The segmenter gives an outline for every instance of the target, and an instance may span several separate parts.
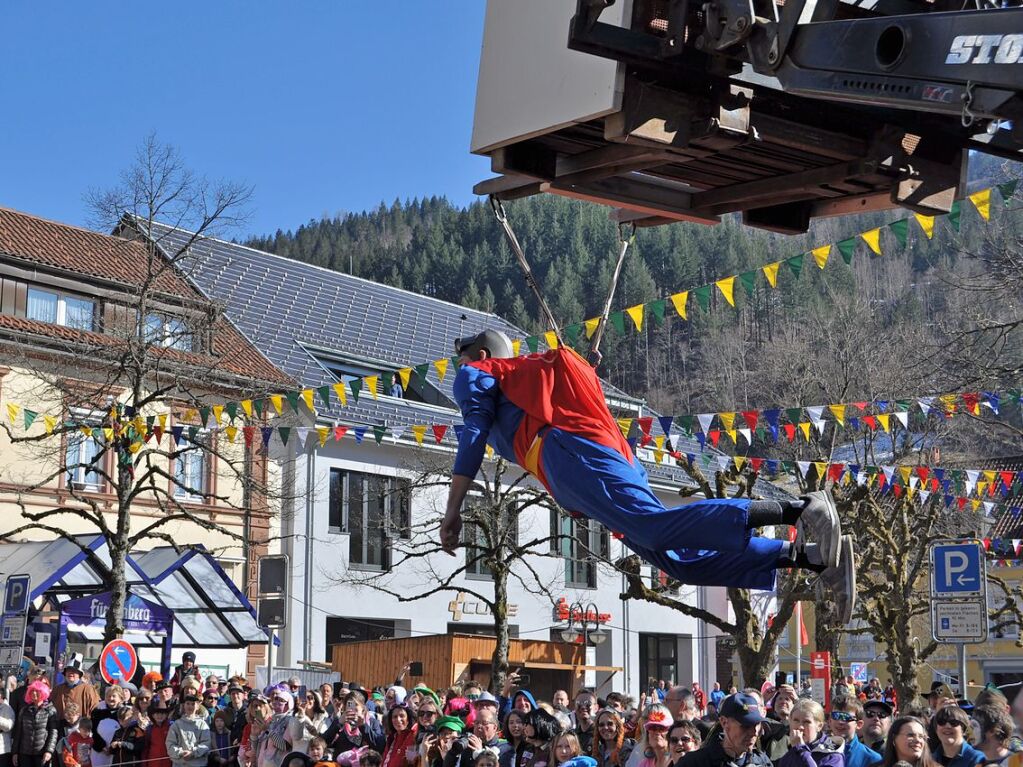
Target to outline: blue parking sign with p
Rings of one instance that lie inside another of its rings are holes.
[[[27,613],[31,596],[30,585],[30,575],[12,575],[7,578],[5,591],[4,608],[3,612],[7,614],[11,613],[20,614]]]
[[[932,583],[933,593],[940,596],[962,597],[980,594],[985,589],[984,556],[982,544],[975,542],[968,543],[953,543],[935,544],[932,550],[933,564],[933,579]]]

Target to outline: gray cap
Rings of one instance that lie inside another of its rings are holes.
[[[488,691],[482,691],[478,698],[472,701],[473,706],[479,707],[477,706],[488,704],[498,706],[498,700]]]
[[[465,354],[475,357],[477,352],[484,349],[488,352],[490,357],[499,358],[509,358],[513,356],[512,343],[508,336],[500,330],[488,329],[472,336],[457,338],[454,343],[456,354],[460,355]]]

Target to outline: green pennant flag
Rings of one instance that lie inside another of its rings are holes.
[[[1010,389],[1007,391],[1010,400],[1018,404],[1023,400],[1023,391],[1015,389]]]
[[[253,400],[253,409],[257,418],[260,419],[262,418],[264,405],[264,400],[260,399],[255,399],[257,400]]]
[[[797,279],[801,276],[805,254],[800,254],[790,258],[785,261],[786,264]]]
[[[785,412],[788,419],[791,424],[798,424],[802,415],[802,408],[797,407],[793,408],[787,408]]]
[[[415,366],[414,370],[419,379],[421,383],[425,383],[428,374],[429,368],[429,363],[423,363]]]
[[[892,231],[901,247],[906,247],[907,242],[908,226],[909,222],[908,219],[901,219],[890,223],[888,228]]]
[[[708,284],[695,288],[692,292],[702,310],[708,311],[710,306],[712,285]]]
[[[278,427],[278,431],[283,444],[287,445],[289,437],[290,437],[291,427],[280,426],[282,427]]]
[[[763,441],[767,441],[767,433],[765,428],[761,426],[758,426],[755,432],[755,437]]]
[[[152,431],[155,423],[155,416],[146,416],[146,423],[147,431]]]
[[[193,426],[188,426],[188,439],[190,443],[195,443],[199,431],[199,427]]]
[[[844,261],[847,265],[851,265],[852,259],[857,247],[857,241],[855,237],[842,240],[837,243],[837,246]]]
[[[234,402],[230,402],[225,404],[225,410],[229,417],[232,422],[236,419],[238,405]]]
[[[284,394],[290,407],[292,408],[293,412],[300,412],[300,407],[299,400],[300,396],[299,392],[295,391],[286,391]]]
[[[330,406],[330,400],[331,388],[328,384],[320,387],[316,390],[324,404],[325,408]]]
[[[362,379],[356,378],[349,382],[349,387],[355,402],[358,402],[359,397],[362,387]]]
[[[383,438],[387,431],[387,427],[383,425],[373,425],[373,432],[375,440],[378,445],[382,443]]]
[[[790,461],[784,461],[784,459],[781,463],[781,468],[783,472],[791,473],[794,471],[795,467],[794,463]]]
[[[563,328],[564,338],[569,346],[574,347],[578,342],[580,333],[583,327],[581,323],[577,323],[568,325]]]
[[[211,412],[210,408],[206,406],[199,407],[199,412],[201,424],[205,427]]]
[[[666,309],[666,299],[659,299],[648,304],[648,308],[656,326],[659,326],[663,323]]]
[[[748,271],[738,275],[740,283],[746,291],[751,297],[755,289],[756,271]]]
[[[961,201],[955,200],[952,204],[951,209],[947,216],[948,221],[955,231],[959,233],[960,227],[961,205]]]
[[[539,340],[538,336],[530,336],[525,339],[525,341],[528,349],[530,353],[536,353],[538,350]]]
[[[694,419],[692,415],[682,415],[675,418],[675,422],[686,434],[692,434]]]
[[[625,335],[625,321],[624,323],[625,316],[623,312],[619,311],[610,314],[608,319],[611,327],[621,335]]]
[[[28,409],[24,409],[23,413],[24,417],[24,427],[26,430],[30,428],[38,416],[38,413],[34,411]]]
[[[1006,182],[997,186],[1003,200],[1003,203],[1007,206],[1010,200],[1013,196],[1017,187],[1018,180],[1011,180],[1013,181]]]

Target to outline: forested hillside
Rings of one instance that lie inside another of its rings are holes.
[[[798,278],[786,269],[772,290],[759,270],[752,294],[735,285],[737,309],[730,309],[716,290],[708,311],[689,300],[688,322],[680,319],[669,304],[663,323],[650,315],[641,332],[609,333],[601,373],[623,389],[646,398],[661,412],[687,413],[898,396],[955,387],[958,383],[960,332],[990,319],[988,315],[1019,316],[1013,297],[963,291],[967,280],[990,277],[993,265],[967,255],[1014,247],[1019,217],[1004,210],[996,192],[992,222],[986,225],[969,204],[964,204],[959,233],[940,218],[931,241],[912,220],[905,248],[886,229],[881,239],[884,256],[873,256],[862,242],[848,266],[836,251],[822,271],[808,255]],[[253,247],[496,313],[533,332],[541,331],[534,301],[485,201],[458,209],[440,197],[381,205],[377,210],[311,221],[299,229],[249,241]],[[886,213],[817,221],[808,236],[784,237],[745,227],[734,217],[714,227],[680,224],[639,230],[628,258],[613,308],[619,310],[762,266],[912,214],[897,209]],[[548,195],[509,203],[508,214],[557,318],[566,325],[599,315],[618,246],[616,229],[605,208]],[[990,160],[975,162],[975,187],[1004,181],[1018,171]],[[997,386],[1006,366],[1004,347],[1002,357],[986,351],[983,364],[998,363],[971,385]]]

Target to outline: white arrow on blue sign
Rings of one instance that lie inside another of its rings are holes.
[[[983,545],[977,542],[934,543],[931,550],[932,574],[932,597],[961,597],[979,596],[986,593]]]

